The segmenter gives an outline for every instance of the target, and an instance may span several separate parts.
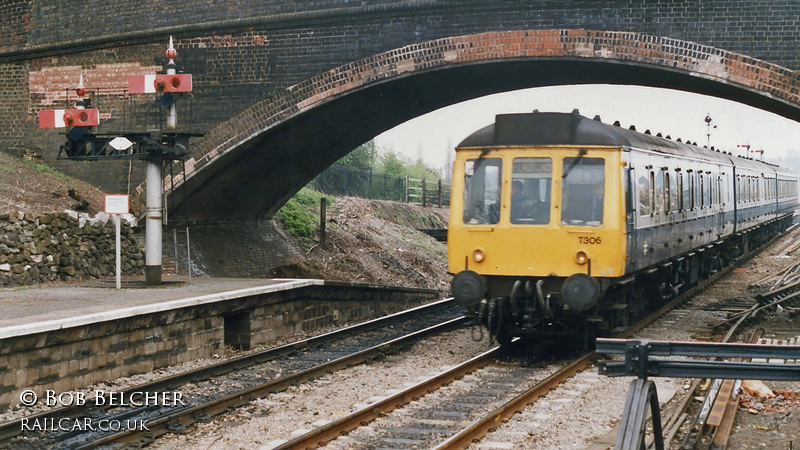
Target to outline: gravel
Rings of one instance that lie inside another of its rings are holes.
[[[478,342],[471,340],[469,329],[460,329],[416,344],[406,353],[333,373],[315,380],[253,402],[249,406],[225,415],[211,423],[199,424],[191,433],[184,435],[168,435],[147,448],[162,449],[197,448],[251,449],[260,446],[271,448],[284,440],[288,440],[326,422],[348,414],[378,398],[392,393],[446,368],[457,364],[490,348],[486,340]]]
[[[247,406],[216,418],[213,422],[198,424],[185,435],[170,435],[160,438],[147,448],[162,449],[209,448],[241,449],[269,448],[327,422],[348,414],[373,401],[489,349],[488,340],[473,341],[470,329],[460,329],[416,344],[407,352],[337,372],[252,402]],[[631,378],[608,378],[598,375],[594,366],[577,375],[488,435],[472,448],[599,449],[612,447]],[[681,341],[712,340],[708,326],[725,319],[725,313],[705,308],[728,299],[750,297],[747,289],[750,284],[795,262],[800,258],[770,255],[766,253],[645,329],[633,338]],[[737,443],[736,448],[774,448],[775,443],[798,439],[797,407],[772,414],[751,415],[740,413],[732,441]],[[655,378],[660,400],[668,411],[687,393],[691,380]],[[137,376],[104,385],[105,390],[116,390],[185,369],[194,363],[151,374]],[[768,315],[765,320],[795,329],[800,325],[798,314],[785,313]],[[0,419],[6,419],[14,413],[6,413]],[[787,388],[798,390],[796,383]],[[88,391],[102,388],[95,386]]]

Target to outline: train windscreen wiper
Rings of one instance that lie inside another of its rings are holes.
[[[577,158],[575,158],[571,165],[565,170],[563,176],[562,174],[562,179],[566,179],[566,178],[575,166],[577,166],[583,156],[584,156],[589,152],[585,149],[580,149]]]

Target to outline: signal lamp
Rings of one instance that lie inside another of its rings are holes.
[[[475,249],[477,250],[474,250],[472,256],[474,261],[478,262],[478,263],[482,262],[485,258],[485,255],[483,251],[479,249]]]
[[[576,262],[581,265],[586,264],[588,260],[588,257],[586,253],[582,251],[580,251],[576,254],[575,258]]]

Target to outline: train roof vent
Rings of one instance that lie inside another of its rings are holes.
[[[676,142],[682,142],[682,139],[681,138],[677,138]]]
[[[602,122],[600,115],[595,115],[593,119],[593,120],[597,121]]]
[[[572,114],[574,114],[579,115],[580,113],[578,108],[576,108],[572,110]]]
[[[635,125],[630,125],[629,128],[629,130],[636,131],[636,129]]]
[[[613,126],[620,127],[621,127],[620,120],[619,122],[618,120],[614,122],[613,125]]]
[[[660,132],[658,132],[656,136],[659,137],[663,137],[662,133]]]
[[[646,129],[644,133],[644,134],[649,135],[651,135],[652,134],[650,130],[648,129]]]

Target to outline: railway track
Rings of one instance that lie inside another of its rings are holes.
[[[128,396],[133,392],[156,392],[181,389],[207,378],[223,379],[237,385],[231,389],[222,389],[212,398],[203,398],[181,408],[146,412],[148,430],[107,434],[52,434],[40,437],[41,448],[91,448],[99,446],[141,446],[166,433],[182,433],[195,423],[210,420],[214,416],[256,399],[342,368],[380,357],[425,335],[461,325],[465,322],[448,300],[432,305],[415,309],[416,319],[405,319],[419,328],[409,336],[369,346],[364,344],[364,333],[367,328],[398,330],[403,327],[388,324],[393,320],[401,320],[399,314],[318,337],[235,359],[195,372],[189,372],[125,391]],[[593,354],[586,354],[573,361],[563,361],[557,364],[561,369],[544,374],[525,368],[515,368],[493,362],[497,348],[431,379],[380,401],[350,415],[347,420],[338,420],[284,444],[283,448],[311,447],[348,433],[380,416],[389,415],[404,411],[388,429],[396,428],[410,435],[423,436],[423,446],[430,444],[439,448],[463,447],[485,435],[489,431],[589,365]],[[455,380],[474,380],[473,388],[465,381],[460,382],[466,391],[476,391],[466,402],[462,394],[444,402],[456,408],[449,412],[449,419],[425,415],[432,411],[441,410],[438,398],[428,407],[416,407],[415,403],[429,392],[439,390]],[[131,410],[96,407],[64,409],[42,413],[36,417],[101,417],[122,420],[131,418]],[[728,268],[669,303],[638,324],[617,337],[623,338],[631,335],[729,272],[733,268]],[[283,368],[255,376],[252,371],[237,375],[242,369],[281,359],[290,360],[290,355],[302,355]],[[420,317],[435,317],[429,308],[451,308],[452,319],[441,326],[422,329]],[[13,438],[19,434],[19,420],[0,425],[0,445],[14,446]],[[342,335],[349,335],[353,341],[360,341],[361,348],[355,349],[342,343]],[[374,439],[406,439],[409,444],[417,438],[384,436],[378,437]],[[242,380],[269,379],[266,383],[246,385]],[[402,418],[410,410],[417,410],[422,417]],[[523,389],[511,390],[511,386],[527,386]],[[278,376],[278,372],[290,374]]]
[[[317,428],[280,445],[277,449],[315,448],[326,443],[332,448],[375,448],[388,447],[445,449],[450,448],[466,448],[473,442],[479,440],[492,430],[589,366],[596,355],[590,351],[570,361],[561,361],[549,364],[547,373],[525,367],[515,367],[495,363],[500,347],[495,348],[459,365],[428,378],[395,394],[370,404],[346,416]],[[691,289],[616,336],[620,338],[629,337],[698,293],[733,269],[729,268],[716,274],[703,283]],[[460,380],[460,389],[443,389],[455,380]],[[423,403],[422,397],[434,393],[435,400]]]
[[[462,326],[466,320],[450,298],[279,347],[253,353],[216,364],[165,378],[116,393],[117,403],[129,403],[136,393],[182,392],[182,404],[169,407],[107,407],[110,402],[107,398],[98,404],[53,409],[5,423],[0,426],[0,446],[16,448],[24,437],[25,447],[58,448],[92,448],[103,445],[143,445],[163,434],[171,432],[182,432],[195,423],[209,420],[213,417],[252,400],[337,370],[382,357],[427,336]],[[117,432],[61,432],[33,435],[28,430],[22,437],[23,423],[58,423],[62,418],[70,421],[90,419],[94,423],[104,420],[146,423],[146,429],[121,430]],[[188,391],[205,393],[193,395]]]

